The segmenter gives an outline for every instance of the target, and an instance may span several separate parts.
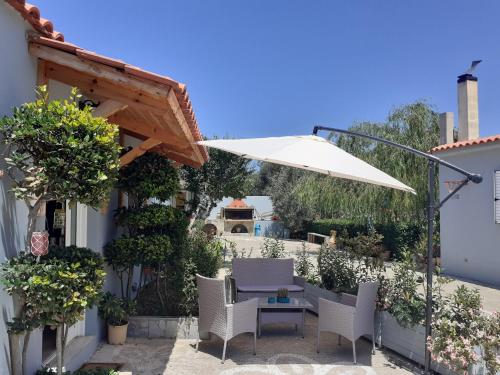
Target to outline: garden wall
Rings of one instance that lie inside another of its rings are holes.
[[[164,338],[177,339],[198,339],[198,318],[194,317],[169,317],[147,316],[134,316],[129,318],[129,323],[127,336],[130,337]]]

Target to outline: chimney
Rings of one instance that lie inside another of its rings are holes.
[[[454,128],[454,117],[453,112],[440,113],[439,117],[440,139],[440,145],[452,143],[454,142],[453,134]]]
[[[479,138],[478,98],[478,86],[477,77],[471,74],[467,73],[459,76],[457,82],[458,106],[458,141],[462,141]]]

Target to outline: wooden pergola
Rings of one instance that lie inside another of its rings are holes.
[[[208,159],[207,149],[195,143],[202,138],[184,85],[168,77],[158,75],[120,61],[79,48],[73,44],[32,34],[29,38],[29,53],[38,59],[38,84],[47,84],[51,79],[78,88],[83,95],[99,105],[93,110],[96,116],[106,117],[109,121],[118,125],[122,135],[129,135],[143,141],[121,157],[121,164],[126,165],[149,150],[154,150],[181,164],[197,167],[202,166]]]

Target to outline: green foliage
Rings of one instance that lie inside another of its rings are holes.
[[[96,367],[98,368],[88,369],[80,369],[74,372],[73,375],[118,375],[121,373],[117,371],[116,370],[102,367]]]
[[[305,278],[308,283],[314,284],[316,283],[314,271],[314,266],[310,259],[306,246],[305,242],[301,242],[301,249],[297,253],[297,258],[295,262],[295,271],[298,276]]]
[[[157,153],[152,152],[148,152],[137,158],[129,164],[120,170],[120,175],[118,187],[128,193],[135,205],[143,205],[146,200],[151,198],[155,198],[161,201],[168,201],[180,189],[179,178],[179,174],[177,170],[167,158]]]
[[[277,292],[277,297],[280,298],[287,298],[289,293],[288,289],[284,288],[279,288]]]
[[[264,163],[261,167],[261,183],[264,187],[264,193],[270,196],[273,203],[273,207],[276,214],[291,231],[292,235],[296,236],[305,230],[305,224],[314,219],[314,212],[309,204],[303,204],[297,198],[297,189],[301,186],[302,182],[307,176],[309,172],[294,168]]]
[[[388,310],[391,313],[401,326],[406,327],[413,326],[417,324],[422,324],[425,317],[425,297],[422,292],[421,286],[423,282],[423,276],[417,272],[415,263],[410,253],[406,252],[402,254],[402,259],[393,265],[393,270],[394,274],[390,281],[387,299],[389,307]]]
[[[489,374],[495,374],[500,368],[500,358],[496,357],[500,342],[500,314],[487,315],[483,313],[479,291],[460,285],[451,296],[447,298],[435,315],[433,322],[433,335],[428,341],[428,346],[432,353],[434,360],[441,362],[449,366],[454,370],[466,374],[470,365],[477,363],[481,360],[485,362]],[[477,347],[481,348],[481,353],[476,352]]]
[[[397,222],[390,222],[386,223],[378,223],[373,225],[374,229],[384,237],[381,240],[385,249],[391,252],[396,259],[399,259],[402,253],[408,250],[413,250],[418,247],[422,234],[422,226],[417,224]],[[327,235],[333,230],[340,234],[345,233],[347,238],[352,238],[359,234],[367,234],[370,229],[369,225],[346,219],[322,219],[311,222],[307,227],[307,231]]]
[[[135,312],[135,303],[127,299],[118,298],[108,291],[102,298],[99,303],[98,310],[99,316],[109,324],[113,326],[120,326],[128,323],[129,316]]]
[[[209,238],[204,231],[198,230],[200,231],[194,231],[189,236],[187,243],[187,247],[186,258],[193,263],[197,273],[203,276],[212,278],[216,277],[219,269],[222,265],[222,256],[223,244],[218,238]]]
[[[98,301],[104,281],[103,261],[98,254],[89,249],[70,246],[61,248],[57,247],[51,247],[48,256],[41,257],[38,263],[33,255],[25,253],[10,259],[2,265],[2,282],[6,291],[10,295],[18,296],[23,303],[23,314],[10,328],[17,332],[49,324],[55,325],[63,323],[69,326],[73,325],[80,319],[87,308],[92,308]],[[29,324],[23,328],[19,323]]]
[[[204,165],[197,169],[187,166],[182,167],[182,177],[186,184],[186,189],[190,191],[194,194],[194,199],[189,203],[191,211],[199,218],[204,219],[216,205],[220,201],[225,197],[242,198],[245,192],[245,182],[250,173],[249,166],[250,161],[226,152],[211,148],[209,152],[210,159]]]
[[[286,256],[285,247],[284,241],[283,241],[278,238],[268,238],[266,237],[263,242],[261,246],[261,254],[263,258],[283,258]]]
[[[96,208],[100,202],[108,199],[108,194],[112,188],[118,172],[120,147],[116,141],[119,127],[108,123],[106,119],[93,116],[90,108],[79,109],[77,90],[73,89],[70,99],[62,101],[57,100],[49,101],[47,87],[41,86],[37,91],[38,99],[14,109],[12,116],[0,120],[0,137],[7,146],[8,156],[5,160],[9,166],[8,172],[15,182],[13,189],[18,199],[66,200],[83,203]]]
[[[373,252],[366,248],[355,249],[352,245],[356,243],[366,242],[366,236],[361,235],[365,240],[355,239],[347,246],[345,251],[341,251],[330,247],[325,244],[321,246],[318,256],[318,271],[321,283],[324,288],[338,292],[342,292],[356,294],[358,286],[362,282],[377,280],[382,283],[384,276],[385,269],[383,261],[378,256],[373,256]],[[374,233],[375,240],[367,241],[374,244],[379,237]]]

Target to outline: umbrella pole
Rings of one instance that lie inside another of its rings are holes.
[[[322,130],[349,135],[355,137],[360,137],[401,149],[428,160],[429,164],[428,169],[428,202],[427,213],[428,235],[427,260],[426,291],[425,350],[425,373],[430,374],[431,354],[427,347],[427,339],[431,334],[432,312],[432,305],[433,301],[432,294],[432,281],[434,269],[433,258],[433,238],[435,209],[440,207],[470,181],[477,183],[481,183],[483,179],[481,175],[469,172],[457,166],[428,153],[385,139],[365,134],[354,132],[348,130],[321,126],[315,126],[312,133],[317,136],[318,131]],[[441,200],[437,206],[434,199],[435,175],[435,169],[436,165],[441,165],[453,170],[467,177],[462,183]]]
[[[431,322],[432,324],[432,305],[433,303],[432,288],[434,268],[433,257],[433,240],[434,226],[435,208],[434,203],[435,201],[434,196],[435,178],[434,174],[435,170],[435,163],[433,160],[429,160],[428,165],[428,196],[427,219],[428,232],[427,251],[427,262],[426,285],[426,305],[425,328],[425,340],[427,346],[427,339],[431,337],[432,331]],[[425,356],[425,373],[429,373],[431,362],[431,354],[426,345]]]

